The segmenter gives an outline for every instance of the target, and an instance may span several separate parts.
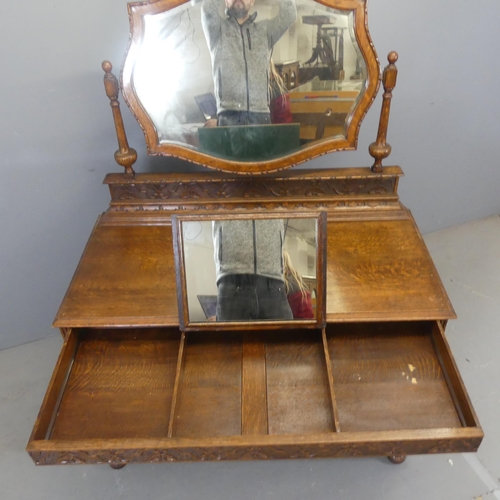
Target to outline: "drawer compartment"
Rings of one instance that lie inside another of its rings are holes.
[[[324,356],[319,332],[298,332],[208,333],[190,332],[186,338],[184,358],[179,378],[177,403],[174,413],[173,437],[197,438],[223,436],[329,432],[333,430]]]
[[[67,377],[58,399],[47,434],[52,439],[69,440],[73,439],[162,437],[167,434],[180,340],[179,333],[166,330],[135,330],[83,330],[78,335],[73,359],[68,369]]]
[[[374,324],[369,328],[362,324],[332,325],[328,330],[327,336],[341,431],[379,431],[409,429],[453,428],[462,427],[458,411],[455,406],[433,343],[431,323],[386,323]]]
[[[122,464],[130,462],[355,456],[474,451],[482,440],[482,433],[444,337],[443,324],[433,321],[329,324],[324,330],[219,332],[191,332],[184,334],[175,328],[141,329],[75,329],[67,337],[27,449],[36,463],[101,463]]]
[[[177,404],[174,411],[175,415],[173,434],[178,437],[199,438],[210,436],[223,436],[240,434],[241,424],[241,387],[242,347],[241,336],[228,333],[214,333],[208,336],[204,334],[190,334],[186,342],[184,358],[180,375]]]

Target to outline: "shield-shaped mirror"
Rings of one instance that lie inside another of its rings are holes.
[[[148,151],[151,155],[172,155],[228,172],[263,173],[285,168],[328,152],[355,148],[360,124],[375,96],[379,83],[379,64],[367,30],[366,0],[233,0],[160,0],[129,4],[131,31],[130,44],[122,72],[122,86],[125,99],[144,130]]]

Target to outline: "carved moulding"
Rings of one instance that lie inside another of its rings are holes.
[[[277,445],[265,444],[253,445],[235,444],[223,446],[183,446],[147,447],[128,449],[121,448],[77,450],[53,450],[47,451],[29,450],[30,455],[37,465],[58,464],[72,464],[95,463],[124,464],[136,462],[216,461],[227,460],[245,460],[327,458],[400,455],[406,453],[411,454],[464,452],[464,450],[475,451],[481,439],[470,439],[470,436],[450,440],[443,437],[431,436],[423,440],[408,437],[395,441],[390,438],[367,442],[345,442],[350,437],[343,435],[344,442],[334,444],[330,436],[325,434],[323,443],[285,444]],[[423,431],[415,431],[411,434],[420,435]]]
[[[196,211],[219,210],[252,210],[291,209],[295,210],[316,208],[330,210],[343,209],[368,209],[379,208],[401,210],[397,193],[398,181],[403,172],[397,167],[387,167],[386,173],[379,175],[371,174],[367,168],[298,171],[291,174],[279,176],[236,177],[208,174],[142,174],[133,179],[126,179],[119,174],[110,174],[104,179],[110,190],[112,200],[110,211],[156,211],[187,210]]]
[[[340,181],[334,179],[328,180],[311,180],[307,182],[286,183],[278,180],[266,179],[262,183],[259,178],[259,182],[223,182],[219,183],[211,182],[204,183],[198,181],[187,183],[180,182],[168,183],[126,184],[110,185],[112,201],[150,200],[161,200],[170,201],[212,199],[256,198],[307,197],[311,198],[344,195],[361,195],[388,194],[394,192],[394,179],[376,179],[370,180],[363,184],[358,183],[351,179],[347,179]]]

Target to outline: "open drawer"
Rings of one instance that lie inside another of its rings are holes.
[[[326,457],[386,455],[395,461],[402,460],[406,454],[475,451],[483,436],[447,344],[441,321],[354,323],[329,324],[325,330],[229,332],[192,332],[184,334],[174,327],[143,329],[73,329],[67,337],[28,445],[28,450],[36,464],[89,463],[108,463],[117,468],[131,462]]]

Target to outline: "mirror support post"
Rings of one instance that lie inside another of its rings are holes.
[[[117,136],[119,148],[114,154],[115,160],[118,164],[125,168],[125,177],[134,176],[135,172],[132,166],[137,159],[137,152],[133,149],[129,147],[126,135],[125,129],[118,99],[119,87],[116,77],[111,73],[112,69],[112,64],[108,61],[104,61],[101,66],[105,72],[104,81],[105,90],[107,95],[110,100]]]
[[[392,147],[386,142],[392,92],[396,85],[397,75],[397,69],[395,64],[398,59],[398,54],[393,51],[388,54],[388,60],[389,64],[385,67],[382,78],[384,89],[383,99],[376,142],[369,145],[369,153],[376,160],[371,168],[372,172],[377,173],[382,172],[382,160],[390,155]]]

